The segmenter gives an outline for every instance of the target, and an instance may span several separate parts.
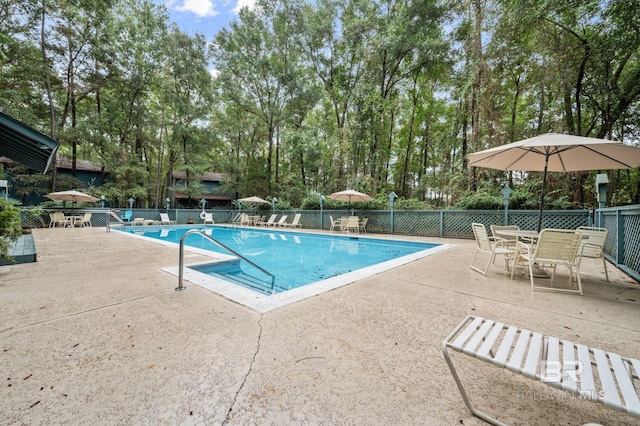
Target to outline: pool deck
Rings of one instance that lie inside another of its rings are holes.
[[[178,249],[96,228],[52,228],[32,231],[38,250],[38,262],[0,267],[0,369],[3,375],[0,390],[0,424],[61,424],[246,425],[320,424],[357,425],[484,425],[466,409],[441,352],[442,339],[469,313],[633,357],[640,357],[640,287],[636,281],[609,264],[610,282],[588,277],[583,279],[584,296],[531,291],[528,280],[519,276],[511,281],[497,261],[486,277],[468,268],[476,245],[470,240],[412,238],[421,241],[455,244],[452,248],[334,290],[262,314],[188,282],[186,291],[176,292],[177,278],[162,269],[178,264]],[[640,421],[473,359],[454,354],[454,361],[476,404],[509,424],[548,425],[596,423],[640,425]],[[206,261],[202,254],[186,252],[186,264]],[[598,270],[599,262],[586,259],[583,270]]]

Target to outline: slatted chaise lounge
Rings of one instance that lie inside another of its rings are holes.
[[[444,341],[442,345],[444,356],[466,405],[474,415],[494,425],[504,425],[504,423],[473,407],[450,358],[449,349],[459,352],[548,385],[568,392],[583,399],[602,404],[609,408],[626,413],[640,419],[640,384],[637,379],[640,372],[640,359],[626,358],[620,355],[512,326],[479,317],[467,316],[451,333]]]

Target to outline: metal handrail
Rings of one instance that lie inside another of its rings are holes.
[[[125,227],[124,223],[119,216],[115,214],[116,213],[110,210],[106,212],[105,216],[105,220],[106,232],[110,232],[111,226],[111,220],[110,222],[111,217],[114,217],[117,221],[120,226],[121,226],[121,230],[124,231]]]
[[[187,236],[194,233],[198,233],[212,242],[217,245],[230,252],[234,255],[245,261],[267,275],[271,276],[271,290],[274,291],[275,280],[275,276],[261,267],[215,239],[213,237],[198,229],[191,229],[184,233],[180,240],[179,263],[179,286],[174,290],[181,291],[187,288],[183,284],[184,255],[184,241]]]

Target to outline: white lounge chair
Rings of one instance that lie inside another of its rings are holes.
[[[267,221],[260,221],[256,223],[256,225],[261,226],[271,226],[274,222],[277,216],[277,214],[272,214]]]
[[[294,228],[301,228],[302,225],[299,223],[300,217],[301,219],[301,214],[295,214],[293,221],[290,223],[286,223],[286,222],[280,225],[281,227]]]
[[[269,226],[276,227],[281,227],[285,222],[286,224],[287,215],[283,215],[279,220],[278,222],[275,222]]]
[[[605,276],[605,281],[609,282],[606,260],[604,254],[604,247],[608,233],[607,228],[596,227],[580,226],[576,230],[586,237],[581,241],[580,262],[581,264],[583,258],[601,258],[602,260]]]
[[[203,222],[204,224],[211,223],[209,224],[214,224],[213,214],[211,213],[205,213],[204,215]]]
[[[518,240],[514,257],[515,262],[511,275],[513,279],[516,264],[523,264],[530,278],[532,291],[541,290],[574,293],[582,294],[582,289],[580,275],[580,259],[579,252],[582,235],[574,230],[558,229],[543,229],[534,248]],[[536,285],[534,278],[534,265],[551,268],[552,272],[550,283],[553,283],[557,265],[564,265],[569,269],[569,284],[573,285],[574,268],[577,280],[578,288],[573,289]]]
[[[176,221],[170,219],[167,213],[160,213],[160,221],[161,225],[175,225],[176,223]]]
[[[527,378],[569,393],[577,399],[593,402],[640,419],[640,384],[638,378],[640,371],[640,360],[626,357],[565,339],[479,317],[467,316],[449,335],[442,343],[443,354],[466,405],[474,415],[494,425],[504,425],[505,413],[500,413],[501,421],[473,406],[453,363],[449,350],[477,359],[519,375],[517,387],[523,386],[523,379]],[[543,423],[553,424],[562,423],[560,415],[554,420],[549,412],[545,412]],[[506,387],[501,386],[491,390],[492,394],[502,394],[505,398],[510,396],[502,392]],[[478,384],[481,388],[492,381],[488,379],[482,385]],[[530,392],[544,392],[535,387]]]
[[[249,216],[245,213],[238,213],[235,217],[232,222],[234,225],[245,226],[250,224],[250,221]]]
[[[484,224],[478,223],[472,223],[472,228],[475,238],[477,246],[471,264],[470,268],[486,276],[486,274],[490,265],[495,262],[496,255],[503,255],[505,263],[505,270],[509,271],[509,262],[516,250],[512,249],[503,244],[503,240],[492,243],[488,235]],[[479,252],[489,254],[489,258],[486,265],[483,270],[473,265]]]

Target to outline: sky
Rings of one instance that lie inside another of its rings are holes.
[[[176,23],[180,30],[193,36],[197,32],[204,35],[206,40],[212,41],[215,35],[223,28],[228,27],[229,23],[237,17],[239,10],[243,7],[253,8],[255,4],[255,0],[152,0],[157,4],[164,4],[167,8],[171,21]]]

